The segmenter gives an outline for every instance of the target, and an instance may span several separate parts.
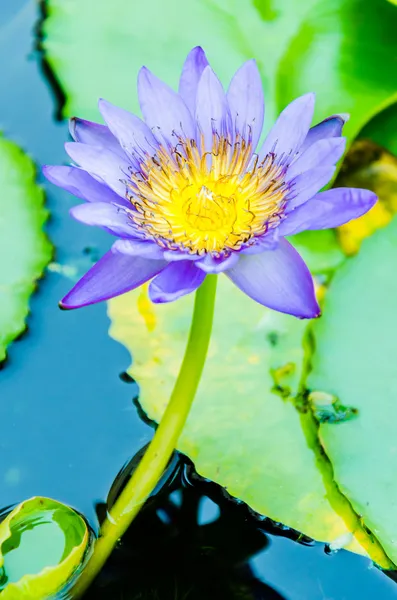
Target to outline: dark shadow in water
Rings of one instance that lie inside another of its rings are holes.
[[[182,466],[171,482],[150,499],[117,548],[94,584],[84,597],[88,600],[204,600],[358,600],[391,600],[397,597],[397,590],[394,584],[365,558],[343,551],[327,556],[321,543],[309,547],[307,538],[298,543],[299,535],[265,519],[258,528],[258,522],[246,504],[229,500],[219,487],[198,477],[189,462]]]
[[[54,95],[54,103],[55,107],[54,116],[55,120],[62,121],[62,113],[66,100],[66,96],[55,74],[51,68],[42,49],[42,42],[43,38],[42,25],[48,16],[48,10],[46,0],[38,0],[38,20],[34,30],[35,32],[36,44],[36,48],[40,55],[40,64],[43,76],[48,83]]]
[[[89,600],[136,600],[140,599],[183,600],[284,600],[282,596],[256,576],[249,564],[250,558],[268,547],[269,541],[266,535],[258,529],[253,521],[242,520],[237,505],[229,502],[211,522],[199,526],[200,506],[205,499],[192,487],[183,487],[172,491],[168,490],[158,494],[147,506],[131,527],[114,553],[105,569],[85,597]]]

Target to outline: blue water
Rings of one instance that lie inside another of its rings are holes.
[[[126,383],[120,376],[130,364],[129,353],[107,335],[108,323],[105,304],[70,312],[61,312],[56,304],[73,283],[62,272],[65,266],[77,264],[81,275],[96,257],[108,250],[110,239],[104,232],[78,224],[68,217],[68,210],[75,202],[69,195],[45,183],[39,176],[47,191],[47,204],[51,217],[46,230],[55,247],[54,263],[45,275],[32,299],[27,332],[10,347],[7,361],[0,373],[2,431],[0,439],[0,509],[35,495],[49,496],[73,506],[86,516],[95,531],[98,527],[96,505],[104,502],[117,472],[151,437],[151,428],[140,420],[132,400],[138,391],[134,383]],[[125,597],[107,591],[106,582],[124,578],[129,598],[195,598],[200,592],[202,599],[217,598],[283,598],[287,600],[387,600],[397,597],[397,588],[394,582],[372,566],[368,560],[343,551],[328,557],[320,544],[308,547],[288,539],[259,531],[242,508],[220,500],[221,510],[210,500],[201,500],[198,527],[195,512],[190,511],[205,490],[189,486],[188,498],[179,510],[170,504],[164,491],[131,530],[90,597],[115,599]],[[67,124],[55,120],[59,106],[51,84],[43,71],[42,58],[36,47],[35,30],[40,15],[36,0],[0,0],[0,50],[1,64],[0,129],[34,158],[38,165],[66,162],[63,144],[67,139]],[[235,580],[249,595],[233,595],[228,586]]]

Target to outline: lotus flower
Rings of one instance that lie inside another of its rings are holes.
[[[86,273],[61,302],[62,308],[75,308],[102,301],[129,291],[150,280],[149,295],[153,303],[170,302],[197,289],[209,273],[224,273],[248,296],[267,307],[302,318],[312,318],[319,315],[312,277],[301,257],[285,237],[302,231],[336,227],[369,211],[377,197],[368,190],[343,188],[319,192],[331,179],[345,148],[345,140],[341,135],[345,115],[332,116],[311,128],[315,99],[312,93],[299,97],[284,109],[262,144],[258,147],[263,125],[264,103],[260,76],[254,59],[246,62],[235,74],[226,93],[208,62],[203,50],[198,46],[188,54],[182,72],[177,93],[143,66],[138,74],[138,95],[144,120],[104,100],[99,100],[99,109],[106,125],[75,119],[71,119],[71,132],[74,142],[65,144],[67,152],[76,166],[44,166],[44,173],[50,181],[86,201],[71,210],[71,216],[85,224],[99,226],[118,238],[107,253]]]

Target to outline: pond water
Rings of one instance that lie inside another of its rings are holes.
[[[128,352],[109,337],[107,331],[109,324],[104,304],[70,312],[61,312],[56,304],[71,286],[70,267],[78,268],[72,278],[77,279],[95,259],[108,249],[110,241],[106,233],[79,224],[68,217],[68,210],[75,202],[67,193],[46,185],[50,217],[47,230],[55,249],[54,259],[32,299],[27,331],[9,348],[8,357],[0,372],[2,428],[0,443],[0,511],[34,495],[48,496],[72,506],[85,515],[94,530],[98,530],[98,515],[103,514],[103,504],[119,470],[150,440],[152,429],[139,418],[134,401],[138,387],[123,374],[130,362]],[[397,585],[364,558],[342,551],[327,556],[321,544],[307,545],[294,541],[295,533],[280,530],[265,521],[258,524],[245,506],[227,500],[218,488],[197,478],[189,465],[182,465],[175,476],[150,502],[116,551],[88,598],[281,598],[288,600],[347,600],[372,598],[387,600],[397,597]],[[40,11],[36,0],[0,0],[0,53],[1,59],[0,129],[27,152],[38,164],[66,162],[63,144],[67,139],[67,124],[57,120],[60,100],[37,47],[37,33]]]

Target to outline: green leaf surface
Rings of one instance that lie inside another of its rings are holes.
[[[0,361],[4,359],[7,345],[23,330],[28,310],[28,302],[35,286],[35,280],[40,277],[44,267],[51,258],[51,247],[42,229],[48,214],[43,207],[44,197],[43,191],[35,184],[35,168],[30,158],[23,153],[15,144],[0,137],[0,307]]]
[[[364,139],[369,139],[384,147],[396,156],[397,156],[397,104],[394,104],[378,114],[371,120],[368,123],[360,133],[360,137]]]
[[[373,0],[367,3],[360,0],[319,0],[306,14],[300,25],[298,33],[291,42],[280,63],[278,74],[278,83],[277,96],[279,104],[309,90],[314,90],[317,94],[317,114],[323,116],[338,112],[346,112],[352,115],[345,129],[346,134],[350,139],[354,138],[367,121],[379,111],[397,101],[397,71],[395,67],[397,52],[397,38],[395,34],[397,22],[397,9],[383,0]]]
[[[89,536],[88,529],[83,519],[69,507],[51,499],[39,497],[35,497],[18,505],[0,524],[0,593],[2,600],[41,600],[50,596],[66,585],[81,563],[88,544]]]
[[[215,69],[225,84],[242,62],[252,57],[257,59],[266,92],[268,126],[280,110],[295,97],[308,91],[318,92],[317,117],[322,118],[336,112],[351,112],[351,120],[347,127],[348,136],[354,137],[371,116],[397,99],[397,72],[394,65],[397,52],[397,8],[382,0],[363,1],[359,0],[306,0],[281,0],[277,3],[266,0],[251,0],[243,3],[239,0],[154,0],[148,3],[137,3],[114,0],[110,3],[93,0],[47,0],[48,16],[43,25],[44,43],[47,58],[68,98],[63,114],[98,119],[96,104],[100,96],[131,110],[138,110],[135,82],[137,71],[144,64],[169,83],[176,86],[184,57],[193,46],[200,44],[205,48]]]
[[[352,511],[333,485],[331,472],[316,443],[316,433],[311,414],[297,411],[289,396],[298,393],[305,353],[302,339],[308,323],[266,309],[250,300],[225,277],[220,275],[217,295],[214,328],[207,361],[194,405],[177,447],[192,459],[199,473],[225,487],[230,494],[247,502],[252,509],[318,540],[331,542],[342,537],[352,550],[363,551],[359,543],[347,534],[352,530],[363,546],[380,562],[384,561],[379,550],[362,530]],[[151,305],[144,288],[111,300],[108,305],[112,325],[110,334],[125,345],[133,354],[134,362],[129,372],[138,382],[141,388],[140,403],[149,417],[158,422],[161,418],[177,375],[185,348],[192,308],[192,296],[185,297],[176,302],[164,305]]]
[[[356,418],[339,423],[322,422],[319,432],[323,446],[333,465],[335,479],[344,495],[350,500],[357,514],[362,515],[366,524],[377,537],[392,560],[397,563],[397,446],[396,437],[397,405],[396,401],[397,381],[396,359],[397,355],[397,312],[396,308],[397,288],[396,266],[397,262],[397,221],[395,217],[390,224],[365,241],[358,255],[346,261],[336,275],[326,296],[323,317],[314,326],[316,352],[313,358],[313,370],[307,383],[310,389],[335,395],[341,403],[359,410]]]
[[[338,243],[336,236],[335,231],[330,229],[319,231],[305,231],[288,239],[298,251],[309,267],[311,272],[316,275],[331,274],[335,269],[341,265],[345,258],[344,254]]]

